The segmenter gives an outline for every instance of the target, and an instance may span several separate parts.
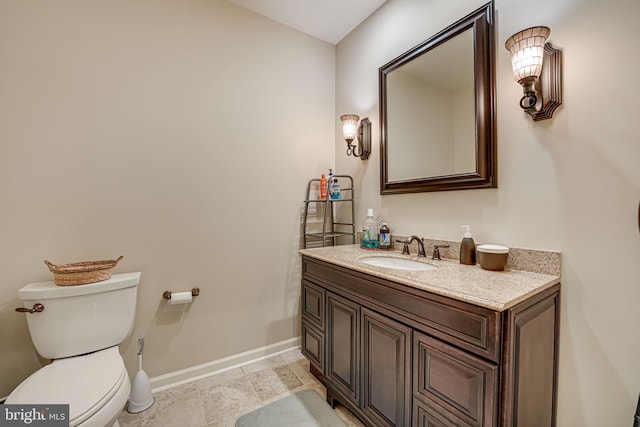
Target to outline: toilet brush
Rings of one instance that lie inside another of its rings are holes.
[[[127,409],[129,413],[139,413],[149,408],[154,402],[149,379],[147,375],[142,368],[142,349],[144,345],[144,338],[141,336],[138,337],[138,353],[137,351],[138,369],[131,384],[131,390],[128,407]]]

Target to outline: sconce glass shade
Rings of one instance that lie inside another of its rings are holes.
[[[343,136],[347,143],[347,155],[358,157],[362,160],[366,160],[371,152],[371,124],[368,118],[364,117],[358,126],[358,123],[360,119],[358,115],[351,114],[339,116],[343,126]],[[357,137],[358,144],[353,146],[352,142]]]
[[[555,111],[562,103],[562,52],[546,42],[551,30],[544,25],[523,30],[513,35],[506,41],[505,46],[511,55],[514,79],[523,87],[524,96],[520,100],[519,106],[536,121],[550,119]]]
[[[542,69],[545,42],[550,33],[550,29],[544,25],[523,30],[513,35],[506,41],[505,46],[511,55],[512,67],[514,77],[517,82],[523,85],[529,84],[540,76]]]
[[[356,137],[357,131],[357,125],[359,120],[359,116],[350,114],[342,115],[340,118],[343,124],[343,136],[346,141],[350,143]]]

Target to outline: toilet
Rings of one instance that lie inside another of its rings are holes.
[[[29,284],[19,290],[18,295],[25,308],[31,309],[35,304],[41,304],[45,307],[41,312],[26,313],[29,330],[34,346],[39,354],[52,362],[34,373],[22,382],[6,399],[5,404],[69,404],[69,426],[94,427],[119,426],[118,419],[128,400],[131,387],[130,380],[118,347],[132,331],[135,315],[137,291],[141,273],[136,273],[115,274],[107,280],[90,284],[71,286],[56,286],[53,281]]]

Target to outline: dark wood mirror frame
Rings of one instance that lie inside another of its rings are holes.
[[[487,188],[497,188],[497,153],[495,127],[495,54],[494,23],[494,3],[490,2],[390,62],[379,68],[380,124],[381,171],[380,178],[382,195],[389,194]],[[388,174],[387,91],[387,75],[412,60],[422,55],[468,29],[472,29],[474,42],[475,108],[476,140],[476,172],[427,177],[400,181],[388,181]]]

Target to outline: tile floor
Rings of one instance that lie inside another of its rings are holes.
[[[154,393],[155,403],[150,409],[138,414],[130,414],[124,411],[119,419],[121,427],[138,426],[163,427],[234,427],[237,417],[300,390],[309,388],[317,391],[321,396],[326,397],[326,391],[323,385],[309,373],[309,363],[301,354],[299,350],[292,350],[264,360],[217,374],[207,378],[170,389]],[[345,408],[338,405],[336,411],[349,427],[359,427],[363,426],[355,416]]]

